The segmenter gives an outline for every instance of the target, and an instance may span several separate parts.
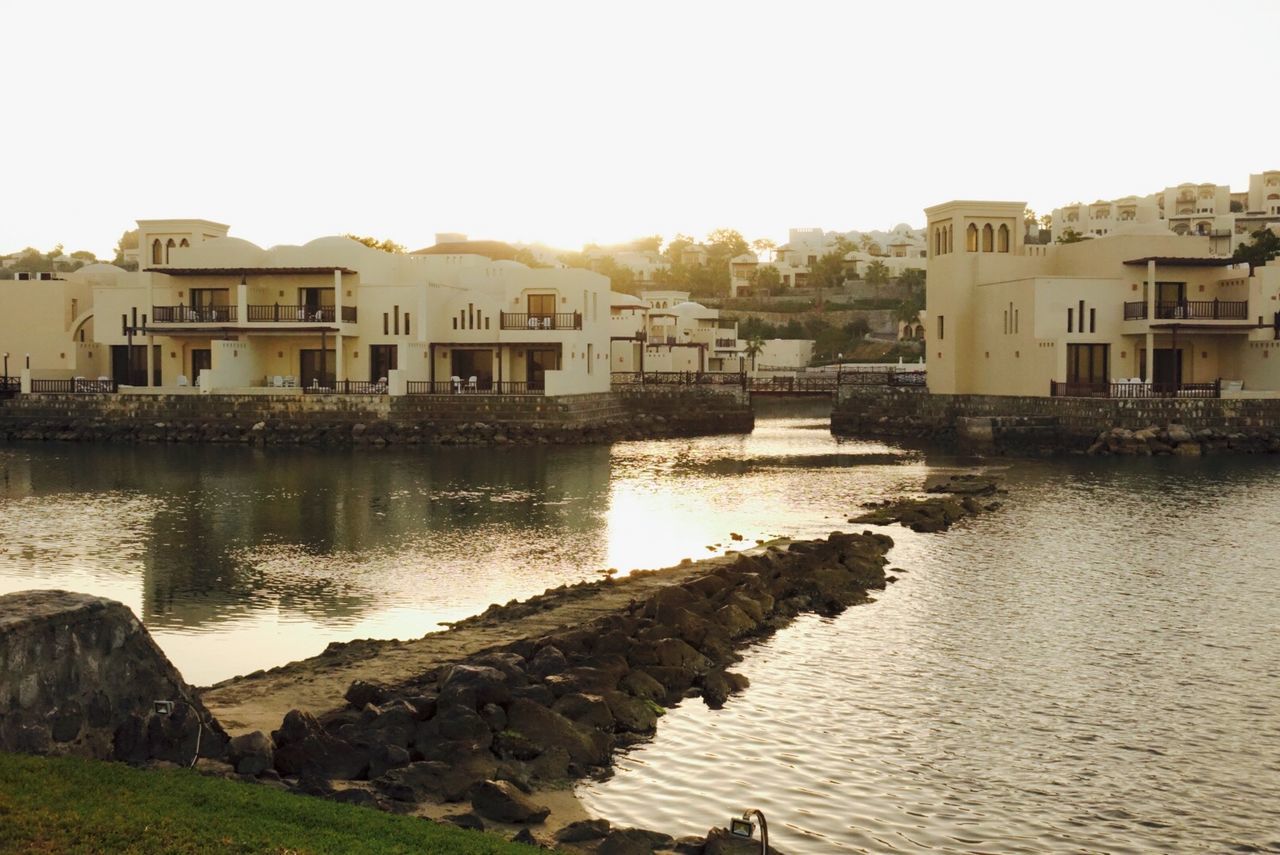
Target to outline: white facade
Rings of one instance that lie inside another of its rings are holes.
[[[611,342],[610,365],[614,372],[686,371],[698,373],[741,372],[745,368],[744,342],[738,339],[736,322],[721,320],[719,311],[689,300],[688,291],[643,291],[639,298],[613,292],[611,307]]]

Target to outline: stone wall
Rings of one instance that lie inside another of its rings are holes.
[[[1280,436],[1280,399],[1123,399],[958,395],[937,395],[918,388],[842,387],[832,417],[832,431],[839,435],[870,435],[912,437],[990,445],[1000,450],[1038,450],[1083,451],[1089,449],[1103,432],[1116,428],[1133,431],[1179,424],[1199,439],[1228,440],[1221,450],[1231,450],[1237,443],[1242,450],[1259,450]]]
[[[665,389],[633,395],[609,393],[558,397],[475,395],[438,396],[252,395],[23,395],[0,403],[0,439],[60,441],[190,442],[333,445],[563,443],[590,443],[681,434],[751,430],[752,418],[740,390]]]
[[[160,759],[189,765],[198,752],[202,757],[221,757],[226,751],[227,736],[127,606],[111,600],[63,591],[24,591],[0,597],[0,751],[83,756],[137,762]],[[171,712],[156,712],[155,701],[173,701]]]

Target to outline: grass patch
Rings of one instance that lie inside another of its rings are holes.
[[[0,851],[63,853],[304,853],[458,853],[465,855],[522,855],[539,851],[490,835],[280,791],[273,788],[200,775],[188,770],[143,771],[120,764],[69,758],[48,758],[0,754]]]

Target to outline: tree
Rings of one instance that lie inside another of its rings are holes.
[[[904,298],[895,310],[895,320],[913,324],[919,322],[919,313],[925,309],[925,295],[923,289],[914,291]]]
[[[763,351],[765,344],[764,339],[758,334],[752,334],[746,341],[746,345],[744,349],[744,353],[751,361],[751,369],[754,373],[756,366],[756,359]]]
[[[1030,233],[1033,227],[1037,225],[1039,219],[1035,211],[1028,206],[1024,211],[1024,233]]]
[[[631,294],[637,294],[636,279],[634,271],[620,264],[611,256],[604,256],[596,261],[591,266],[595,271],[609,278],[611,290]]]
[[[781,285],[781,275],[776,267],[771,265],[759,265],[751,276],[753,290],[770,294],[774,293]]]
[[[1053,219],[1051,212],[1041,216],[1039,221],[1042,228],[1049,229],[1052,227]]]
[[[876,260],[869,263],[866,268],[864,273],[864,277],[867,282],[874,286],[879,286],[888,282],[890,278],[890,271],[887,265],[883,261]]]
[[[758,256],[763,256],[767,253],[772,253],[776,248],[776,243],[770,239],[766,238],[759,238],[752,241],[750,245],[752,249],[756,252]],[[770,260],[773,258],[770,254]]]
[[[1068,228],[1055,240],[1059,244],[1070,244],[1084,241],[1088,238],[1075,230]]]
[[[1233,259],[1249,263],[1251,275],[1257,267],[1263,266],[1280,254],[1280,236],[1268,228],[1263,228],[1252,233],[1252,241],[1236,247],[1233,253]]]
[[[399,254],[406,252],[406,247],[389,239],[385,239],[381,241],[375,238],[366,236],[359,236],[352,234],[345,234],[347,238],[354,240],[368,247],[390,253]]]
[[[1243,203],[1238,200],[1231,200],[1229,207],[1231,213],[1242,213],[1245,209]]]
[[[550,264],[540,261],[529,247],[521,247],[514,252],[513,260],[523,264],[528,267],[533,268],[551,268]]]
[[[629,243],[633,251],[650,252],[658,252],[663,242],[662,235],[653,235],[635,239]]]
[[[898,280],[899,284],[906,287],[910,292],[923,291],[926,281],[926,274],[923,269],[915,268],[907,268],[899,275]]]
[[[694,239],[690,236],[679,233],[677,233],[667,244],[663,251],[673,268],[683,267],[682,255],[685,249],[694,244]]]
[[[735,230],[726,228],[721,228],[713,231],[708,235],[705,242],[708,248],[708,255],[713,258],[719,257],[727,260],[747,252],[749,247],[746,241],[740,233]]]
[[[844,254],[837,249],[823,254],[810,267],[808,281],[811,286],[821,290],[827,288],[833,288],[842,286],[845,280],[844,263]]]
[[[139,233],[137,229],[124,231],[115,246],[115,254],[112,261],[114,265],[131,270],[137,270],[137,261],[125,261],[125,251],[138,249]]]

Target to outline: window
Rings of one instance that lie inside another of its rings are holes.
[[[939,315],[937,319],[937,337],[939,341],[944,339],[945,326],[944,321],[944,316]]]
[[[544,318],[553,318],[555,311],[555,295],[549,294],[532,294],[527,297],[528,309],[528,313],[531,317]]]
[[[174,240],[171,237],[166,243],[164,256],[166,265],[170,262],[170,252],[176,245]]]
[[[994,252],[994,232],[990,223],[986,223],[983,228],[982,239],[982,252]]]
[[[395,305],[392,312],[393,318],[393,328],[394,334],[398,336],[400,334],[399,311],[399,306]]]
[[[384,336],[389,334],[389,317],[388,313],[383,313],[383,332]],[[454,326],[456,329],[456,321]]]
[[[183,238],[179,244],[180,247],[185,248],[189,247],[189,243],[187,239]]]
[[[1074,332],[1074,310],[1068,306],[1067,313],[1067,332],[1069,333]]]
[[[966,233],[966,250],[969,252],[978,252],[978,230],[976,224],[971,223],[968,227]]]
[[[999,252],[1004,253],[1009,253],[1009,230],[1007,225],[1003,224],[999,227],[997,246]]]
[[[151,259],[153,264],[159,264],[163,263],[163,248],[160,240],[158,238],[153,241],[152,246]]]
[[[594,357],[593,344],[588,342],[587,349],[587,373],[589,374],[593,373],[593,365]]]
[[[1091,333],[1096,332],[1096,308],[1091,307],[1089,310],[1089,330]]]
[[[410,333],[410,316],[408,312],[404,312],[404,333],[407,337]],[[485,325],[488,329],[488,318],[485,318]]]

